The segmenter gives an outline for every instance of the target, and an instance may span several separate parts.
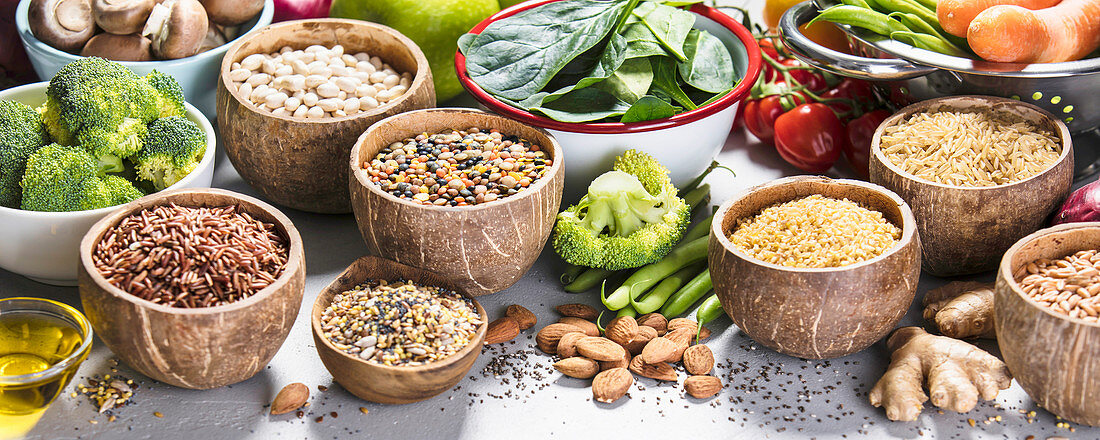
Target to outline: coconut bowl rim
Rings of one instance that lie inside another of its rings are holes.
[[[1096,234],[1100,234],[1100,222],[1075,222],[1057,225],[1039,230],[1020,239],[1005,252],[998,267],[997,280],[1003,279],[1010,290],[1022,300],[1029,308],[1036,309],[1045,314],[1070,323],[1100,329],[1100,322],[1088,322],[1071,317],[1067,314],[1059,314],[1046,307],[1041,306],[1025,294],[1016,280],[1012,272],[1012,259],[1024,246],[1040,240],[1047,239],[1051,236],[1060,233],[1077,229],[1094,229]]]

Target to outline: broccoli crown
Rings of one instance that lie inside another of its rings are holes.
[[[570,264],[614,270],[638,267],[655,262],[664,257],[681,238],[689,222],[689,206],[679,197],[668,176],[668,170],[649,155],[633,150],[629,150],[616,159],[612,170],[594,179],[585,197],[559,214],[554,230],[553,245],[558,254]]]
[[[97,126],[85,128],[77,136],[78,143],[90,152],[99,162],[102,169],[106,172],[119,172],[123,171],[122,158],[129,158],[141,151],[143,140],[147,131],[146,125],[140,119],[126,118],[113,130]]]
[[[49,143],[49,139],[36,111],[27,105],[14,101],[0,101],[0,205],[17,209],[20,205],[22,191],[19,185],[24,173],[28,157],[44,145]]]
[[[23,210],[58,212],[78,211],[105,208],[130,201],[144,195],[129,182],[118,176],[103,176],[100,172],[99,165],[94,157],[81,147],[50,144],[40,149],[29,157],[21,184],[23,189],[21,206]]]
[[[132,158],[135,164],[139,178],[152,182],[156,190],[161,190],[176,183],[196,168],[205,151],[207,143],[206,135],[201,128],[191,121],[181,116],[174,116],[155,120],[149,124],[142,150]]]
[[[156,91],[155,98],[156,118],[162,118],[174,116],[183,116],[185,113],[184,103],[185,99],[182,87],[174,78],[155,70],[144,77],[145,81]]]

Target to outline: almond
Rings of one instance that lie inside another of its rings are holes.
[[[618,344],[606,338],[589,336],[581,339],[576,342],[576,350],[579,355],[599,361],[612,361],[621,359],[625,356],[626,350]]]
[[[677,374],[673,367],[669,364],[664,362],[653,364],[645,364],[640,356],[636,356],[631,361],[629,367],[630,371],[640,376],[658,380],[676,382],[678,378]]]
[[[607,370],[615,368],[628,368],[629,364],[631,360],[631,355],[624,351],[624,354],[623,358],[613,361],[603,361],[599,362],[601,371]]]
[[[599,365],[596,361],[582,357],[570,357],[557,362],[552,366],[566,376],[582,379],[589,379],[596,375],[600,370]]]
[[[676,344],[676,348],[668,360],[670,362],[677,362],[681,361],[684,352],[689,346],[695,335],[694,330],[687,328],[679,328],[668,333],[663,337],[671,340]]]
[[[583,330],[573,325],[558,323],[545,326],[541,329],[536,336],[536,343],[539,349],[549,354],[556,354],[557,344],[563,335],[572,332],[579,332],[583,333]]]
[[[718,393],[722,387],[720,379],[714,376],[703,375],[701,376],[691,376],[686,379],[684,383],[684,388],[687,393],[693,397],[702,399],[711,397]]]
[[[633,382],[633,375],[625,368],[615,368],[599,372],[594,378],[592,384],[592,391],[594,399],[600,402],[609,403],[613,402],[624,396]]]
[[[640,355],[644,363],[653,364],[669,360],[674,354],[678,347],[677,343],[665,337],[657,337],[649,341],[643,349]]]
[[[526,330],[536,325],[537,323],[537,318],[531,311],[524,307],[519,305],[514,304],[508,306],[506,310],[506,316],[513,318],[518,325],[520,330]]]
[[[275,397],[270,407],[270,414],[277,415],[287,413],[296,410],[304,405],[308,399],[310,392],[308,387],[301,383],[292,383],[282,388]]]
[[[630,316],[621,316],[612,320],[607,327],[607,337],[612,340],[624,346],[631,342],[638,335],[638,325],[635,319]]]
[[[600,313],[594,308],[585,304],[573,303],[571,304],[565,304],[557,306],[556,309],[562,316],[579,318],[591,321],[596,320]]]
[[[572,325],[581,329],[586,334],[589,336],[600,336],[600,331],[595,323],[580,318],[572,317],[563,317],[557,322]]]
[[[588,336],[581,332],[572,332],[566,334],[561,337],[557,345],[556,350],[557,354],[562,358],[567,358],[577,356],[576,343],[579,340]]]
[[[658,312],[645,314],[636,319],[639,326],[646,326],[655,329],[659,335],[664,335],[667,331],[667,326],[668,322],[666,318]]]
[[[488,326],[484,340],[484,344],[488,345],[506,342],[511,340],[518,336],[520,332],[519,324],[512,318],[508,317],[504,317],[491,322]]]
[[[634,339],[624,346],[633,356],[641,353],[645,346],[651,340],[658,337],[656,330],[650,327],[644,326],[639,326],[638,333],[634,338]]]
[[[685,318],[676,318],[668,321],[667,330],[670,332],[680,328],[685,328],[689,329],[693,335],[693,340],[695,335],[697,332],[700,340],[707,339],[711,334],[710,330],[704,326],[700,327],[696,321]]]
[[[706,375],[711,371],[715,363],[714,357],[712,352],[706,345],[699,344],[689,347],[684,351],[682,361],[685,368],[690,375]]]

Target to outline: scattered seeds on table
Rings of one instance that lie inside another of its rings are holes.
[[[490,202],[522,192],[543,177],[553,162],[540,147],[527,140],[503,134],[494,129],[485,132],[477,128],[470,128],[464,131],[451,130],[430,135],[426,133],[394,143],[382,149],[374,158],[363,163],[362,168],[367,171],[373,183],[394,196],[425,205],[448,206],[467,206]]]
[[[273,224],[256,219],[236,206],[191,208],[172,204],[144,210],[124,218],[119,225],[107,231],[94,249],[92,257],[97,270],[111,284],[135,296],[155,303],[182,308],[208,307],[228,304],[248,297],[274,283],[284,270],[289,255],[287,240],[281,236]]]
[[[456,353],[468,344],[482,324],[481,318],[472,301],[453,291],[433,286],[422,286],[406,281],[389,282],[373,280],[336,295],[323,313],[321,320],[325,337],[339,349],[368,361],[388,365],[420,365],[442,360]]]
[[[137,386],[133,380],[118,376],[105,375],[101,378],[89,378],[86,385],[77,385],[77,391],[90,399],[99,413],[107,413],[112,416],[112,411],[132,403],[132,397]]]

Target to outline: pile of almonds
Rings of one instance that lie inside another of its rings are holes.
[[[658,380],[674,382],[679,380],[673,363],[682,362],[684,369],[691,375],[684,382],[685,391],[695,398],[708,398],[718,393],[723,385],[717,377],[709,375],[715,363],[712,351],[705,345],[691,345],[698,335],[700,340],[709,337],[710,331],[690,319],[680,318],[669,320],[657,313],[650,313],[637,318],[626,316],[614,318],[602,335],[594,321],[598,315],[594,308],[581,304],[566,304],[556,308],[563,316],[559,322],[543,327],[536,336],[538,349],[561,358],[553,367],[568,376],[583,379],[592,378],[592,393],[597,401],[611,403],[624,396],[633,382],[632,374]]]

